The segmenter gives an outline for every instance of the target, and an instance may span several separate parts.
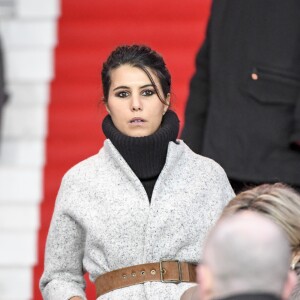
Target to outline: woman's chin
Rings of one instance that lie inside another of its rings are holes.
[[[127,131],[125,134],[128,136],[133,137],[143,137],[148,136],[152,134],[153,133],[148,130],[147,130],[140,128],[135,128],[137,129]]]

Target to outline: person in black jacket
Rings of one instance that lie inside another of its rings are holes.
[[[196,63],[196,71],[190,83],[190,92],[185,113],[185,123],[181,137],[194,151],[214,159],[224,167],[236,192],[240,191],[245,185],[257,184],[267,182],[271,183],[280,181],[291,185],[300,191],[300,23],[300,0],[214,0],[208,25],[206,38],[197,56]]]

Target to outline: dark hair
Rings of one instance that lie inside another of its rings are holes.
[[[103,92],[104,98],[104,102],[108,102],[109,87],[110,89],[111,81],[110,74],[111,70],[115,69],[125,64],[142,69],[146,74],[151,82],[161,102],[167,105],[170,105],[164,101],[171,89],[171,76],[161,55],[156,52],[147,46],[143,45],[125,45],[118,47],[114,50],[103,64],[102,73],[101,71]],[[147,68],[151,69],[152,72],[158,77],[164,96],[160,95],[158,88],[155,83],[152,77]]]

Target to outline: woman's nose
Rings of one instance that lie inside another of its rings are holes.
[[[142,110],[142,103],[140,98],[138,97],[140,96],[132,96],[132,98],[131,107],[132,111],[138,111]]]

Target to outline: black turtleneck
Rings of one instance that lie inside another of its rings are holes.
[[[156,181],[165,163],[169,142],[171,141],[175,142],[179,131],[179,120],[175,112],[168,110],[164,115],[161,126],[154,134],[143,137],[132,137],[122,134],[114,125],[109,114],[103,119],[102,128],[105,135],[113,144],[142,183],[150,201]]]

